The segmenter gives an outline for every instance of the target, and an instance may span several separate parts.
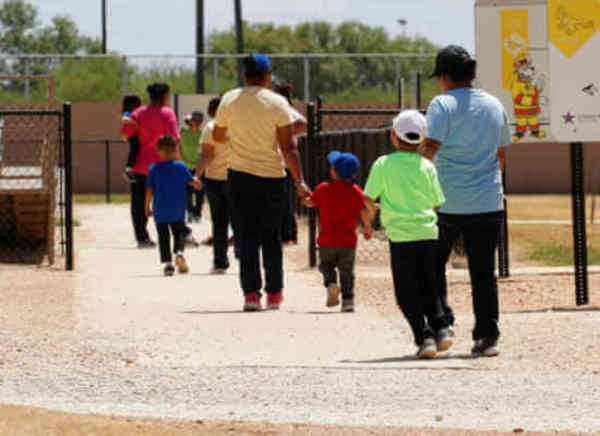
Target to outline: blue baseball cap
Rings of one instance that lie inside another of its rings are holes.
[[[244,63],[246,74],[251,76],[255,76],[259,75],[264,74],[271,71],[271,64],[270,60],[266,55],[262,54],[252,54],[244,59]]]
[[[328,154],[327,158],[329,162],[334,168],[340,177],[340,178],[348,180],[353,178],[358,171],[360,167],[360,163],[358,159],[354,154],[350,153],[346,153],[337,151],[334,151]]]

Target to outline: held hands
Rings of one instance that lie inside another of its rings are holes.
[[[367,225],[369,226],[363,226],[362,231],[364,237],[367,241],[371,239],[373,234],[373,230],[371,225]]]
[[[153,214],[153,212],[150,207],[147,207],[145,210],[145,214],[148,218],[152,216]]]
[[[303,180],[299,182],[296,182],[296,186],[297,194],[300,199],[305,199],[309,197],[310,197],[311,193],[312,193],[310,189]]]
[[[190,183],[190,185],[194,187],[197,190],[202,190],[203,186],[203,185],[202,181],[197,178],[194,178]]]

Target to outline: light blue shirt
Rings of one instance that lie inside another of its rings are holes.
[[[497,156],[498,148],[511,144],[511,135],[508,117],[501,103],[494,97],[480,89],[460,88],[435,97],[430,104],[427,111],[428,129],[428,137],[442,144],[434,160],[446,201],[439,210],[443,213],[454,214],[477,214],[504,210],[503,200],[504,196],[501,173]]]

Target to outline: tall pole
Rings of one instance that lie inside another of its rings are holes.
[[[238,54],[244,53],[243,27],[241,0],[234,0],[235,4],[235,17],[236,39],[237,43],[236,45]],[[242,62],[240,58],[238,61],[238,85],[241,86],[243,85],[243,73]]]
[[[106,25],[107,17],[107,9],[106,0],[102,0],[101,2],[102,14],[102,53],[105,54],[107,53],[107,23]]]
[[[205,93],[204,72],[204,56],[203,58],[204,50],[204,0],[196,0],[196,53],[197,57],[196,62],[196,93],[201,94]]]

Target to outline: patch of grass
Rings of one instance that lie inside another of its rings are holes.
[[[106,198],[104,194],[80,194],[74,196],[74,202],[77,204],[100,204],[106,202]],[[111,197],[111,204],[113,203],[120,204],[127,203],[131,200],[129,194],[112,194]]]

